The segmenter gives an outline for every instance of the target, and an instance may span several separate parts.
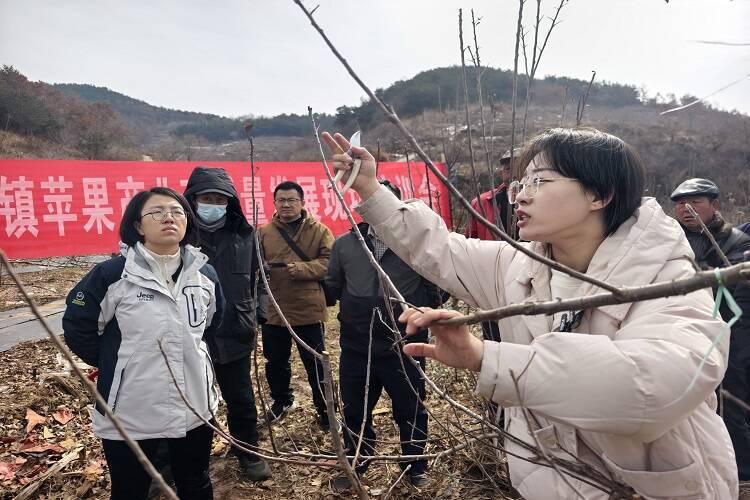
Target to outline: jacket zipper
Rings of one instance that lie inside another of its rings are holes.
[[[113,404],[111,407],[113,413],[115,413],[120,392],[123,384],[123,379],[125,370],[124,366],[120,373],[120,377],[118,387],[115,396]]]

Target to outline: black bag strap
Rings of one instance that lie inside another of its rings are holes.
[[[289,234],[282,228],[277,225],[275,227],[287,243],[292,250],[304,261],[312,261],[304,252],[293,240]]]

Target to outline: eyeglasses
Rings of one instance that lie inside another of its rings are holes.
[[[508,199],[509,203],[513,204],[517,203],[517,197],[523,192],[527,197],[532,198],[538,194],[541,184],[544,183],[558,181],[578,181],[577,179],[567,178],[557,178],[545,179],[535,175],[531,180],[521,182],[517,181],[513,181],[508,188]]]
[[[167,214],[171,214],[172,218],[176,220],[181,220],[186,218],[186,212],[181,208],[174,208],[170,210],[158,210],[141,215],[141,219],[149,214],[155,222],[163,222],[166,218]]]
[[[279,205],[293,205],[301,201],[301,199],[299,198],[278,198],[280,199],[275,199],[275,203]]]

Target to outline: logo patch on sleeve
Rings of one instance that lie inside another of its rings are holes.
[[[82,299],[84,299],[84,294],[82,291],[78,291],[76,294],[75,298],[71,301],[72,304],[80,306],[85,306],[86,302]]]

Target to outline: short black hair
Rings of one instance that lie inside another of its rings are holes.
[[[297,191],[299,195],[301,200],[304,200],[304,192],[302,188],[298,183],[291,181],[284,181],[277,185],[274,190],[274,200],[276,197],[276,193],[280,190],[289,190],[293,189]]]
[[[186,232],[183,238],[180,242],[180,245],[190,244],[195,245],[198,240],[198,234],[196,218],[192,209],[186,198],[183,195],[172,189],[167,187],[154,187],[148,190],[139,192],[133,196],[124,211],[119,230],[121,242],[129,246],[134,246],[139,241],[143,243],[143,236],[136,230],[136,223],[140,222],[142,209],[148,200],[154,195],[162,195],[176,199],[186,213]]]
[[[382,185],[386,186],[398,199],[402,199],[402,194],[400,189],[395,185],[388,180],[386,179],[382,179],[378,181]]]
[[[644,192],[645,178],[645,170],[642,161],[634,148],[617,137],[592,128],[581,127],[579,128],[554,128],[546,131],[530,140],[519,157],[519,172],[523,173],[534,158],[538,155],[548,163],[550,167],[565,177],[577,179],[585,189],[601,199],[611,198],[604,211],[606,236],[610,235],[640,207]]]

